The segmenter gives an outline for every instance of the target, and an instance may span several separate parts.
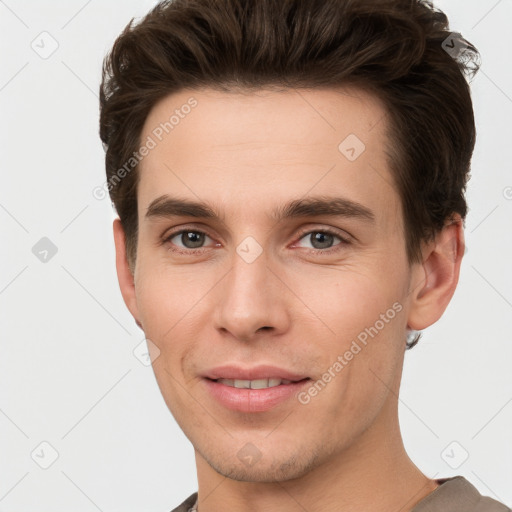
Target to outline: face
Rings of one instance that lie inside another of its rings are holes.
[[[151,343],[154,372],[167,405],[202,460],[223,475],[239,480],[270,481],[296,478],[322,464],[328,464],[362,443],[363,439],[384,439],[392,427],[402,366],[410,304],[411,269],[407,263],[400,201],[390,171],[385,150],[387,125],[384,107],[373,96],[349,89],[240,93],[205,90],[183,91],[166,98],[154,107],[147,119],[140,139],[151,147],[141,162],[138,195],[139,231],[132,311]]]

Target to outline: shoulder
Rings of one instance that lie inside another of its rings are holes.
[[[177,507],[172,510],[171,512],[188,512],[192,508],[195,503],[197,499],[198,493],[196,492],[191,495],[183,502]]]
[[[462,476],[458,476],[449,478],[438,479],[439,487],[427,496],[416,505],[411,512],[441,512],[447,510],[451,512],[512,512],[511,509],[502,503],[486,496],[482,496],[474,486]]]

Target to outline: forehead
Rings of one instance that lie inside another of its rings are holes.
[[[184,90],[166,97],[150,111],[141,135],[141,143],[150,142],[152,148],[139,164],[140,177],[138,193],[140,217],[155,198],[168,194],[202,200],[222,205],[227,214],[251,216],[255,219],[259,210],[274,209],[278,203],[305,196],[337,194],[381,210],[390,218],[399,215],[398,199],[389,168],[386,147],[388,141],[386,133],[387,123],[385,107],[377,98],[358,89],[329,89],[240,92],[222,92],[209,89]]]

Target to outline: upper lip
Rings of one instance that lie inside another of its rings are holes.
[[[248,380],[268,379],[272,378],[277,379],[281,379],[293,381],[299,381],[309,377],[305,375],[293,372],[285,369],[270,365],[261,365],[245,368],[240,366],[230,365],[223,365],[211,369],[205,372],[203,376],[212,380],[223,379]]]

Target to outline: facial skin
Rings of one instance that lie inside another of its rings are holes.
[[[198,103],[145,157],[139,166],[138,205],[139,231],[135,272],[131,274],[126,261],[123,230],[118,219],[114,224],[119,281],[127,307],[160,352],[152,365],[166,404],[195,448],[198,474],[200,511],[237,510],[392,510],[408,510],[438,486],[418,470],[405,453],[399,429],[397,404],[407,328],[422,330],[440,318],[456,288],[463,249],[463,232],[460,220],[447,226],[434,241],[424,246],[424,263],[409,266],[406,256],[401,207],[385,153],[387,120],[384,106],[361,90],[323,90],[241,93],[206,90],[183,91],[169,96],[152,108],[141,135],[142,142],[193,96]],[[212,368],[229,363],[245,369],[260,365],[277,366],[310,378],[306,391],[334,365],[366,328],[382,324],[382,313],[388,320],[360,351],[305,405],[294,396],[263,413],[230,410],[211,397],[203,375]],[[374,221],[361,217],[318,215],[274,220],[271,212],[291,201],[313,197],[343,197],[373,211]],[[146,216],[150,203],[164,195],[208,204],[221,218],[197,218],[190,216]],[[365,143],[365,150],[352,162],[337,147],[351,133]],[[248,236],[255,240],[263,252],[249,264],[236,249]],[[200,249],[186,248],[180,229],[207,234]],[[248,453],[258,460],[250,464],[241,455]],[[336,235],[320,237],[327,230]],[[394,306],[395,315],[385,314]]]

